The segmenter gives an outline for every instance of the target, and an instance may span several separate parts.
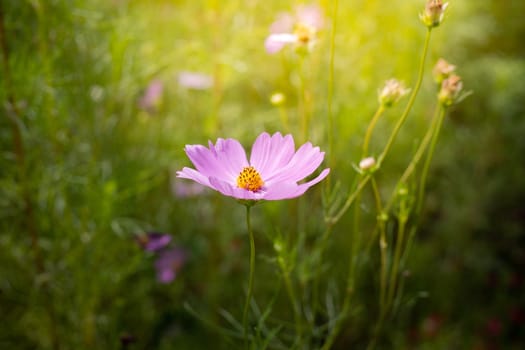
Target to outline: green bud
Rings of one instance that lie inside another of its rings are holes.
[[[380,90],[378,95],[379,103],[385,107],[390,107],[397,103],[402,97],[409,93],[410,89],[405,88],[403,83],[395,79],[387,80],[383,88]]]
[[[448,2],[443,4],[442,0],[429,0],[426,5],[424,11],[420,15],[420,19],[424,25],[430,28],[436,27],[440,25],[443,19],[445,11],[448,6]]]
[[[437,62],[433,69],[433,73],[434,79],[435,80],[437,84],[441,84],[442,82],[453,74],[456,68],[456,66],[451,64],[445,60],[441,58],[437,61]]]
[[[462,91],[463,85],[461,78],[457,75],[453,74],[442,82],[440,90],[438,94],[438,100],[444,107],[448,107],[454,104],[459,98]]]

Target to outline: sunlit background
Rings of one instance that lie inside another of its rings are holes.
[[[185,144],[204,144],[219,137],[235,137],[248,147],[262,131],[292,133],[298,142],[309,140],[327,150],[328,114],[332,112],[334,124],[331,183],[340,182],[342,192],[351,186],[365,130],[377,107],[377,91],[393,76],[413,88],[426,29],[418,18],[425,0],[386,1],[340,0],[334,22],[334,1],[318,1],[324,20],[315,47],[303,57],[290,49],[271,55],[263,47],[271,25],[282,12],[292,13],[303,2],[266,0],[220,1],[135,0],[1,0],[0,141],[0,349],[231,349],[239,345],[207,323],[231,326],[221,309],[240,315],[246,277],[248,244],[242,208],[233,200],[175,177],[175,171],[190,165],[183,150]],[[404,267],[404,288],[397,315],[386,330],[381,349],[519,349],[525,345],[525,144],[525,1],[465,1],[451,0],[443,24],[434,30],[426,66],[428,73],[440,56],[454,64],[471,94],[447,115],[428,179],[427,196],[416,240]],[[258,248],[256,298],[264,304],[277,292],[270,235],[277,230],[285,234],[304,232],[307,241],[320,232],[323,222],[320,184],[306,199],[267,203],[253,209]],[[400,176],[434,112],[436,89],[430,75],[426,76],[413,110],[379,176],[387,186]],[[377,280],[373,262],[359,277],[353,321],[345,325],[333,349],[365,348],[376,319]],[[173,281],[158,280],[158,256],[141,248],[139,237],[147,232],[169,233],[172,247],[181,254]],[[329,290],[343,286],[350,216],[336,225],[327,254],[332,264],[323,281]],[[379,153],[405,102],[390,109],[379,121],[371,142],[371,152]],[[330,42],[335,23],[334,80],[330,81]],[[301,125],[300,114],[311,115],[307,131]],[[297,275],[308,279],[308,263]],[[279,92],[284,101],[270,101]],[[296,220],[297,209],[308,214]],[[276,305],[287,305],[285,296]]]

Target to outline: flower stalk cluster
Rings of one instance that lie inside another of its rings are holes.
[[[295,331],[293,348],[303,348],[304,344],[322,343],[321,349],[330,350],[351,313],[352,297],[363,256],[374,244],[379,249],[378,294],[379,313],[369,348],[374,348],[387,318],[395,314],[396,299],[401,295],[403,282],[401,273],[405,257],[409,250],[417,227],[430,163],[433,156],[448,107],[458,102],[462,98],[463,82],[455,72],[457,67],[440,58],[431,72],[437,85],[436,112],[418,146],[416,151],[410,158],[404,171],[399,177],[390,196],[385,198],[380,186],[382,165],[391,151],[399,133],[410,115],[424,79],[432,30],[442,23],[448,4],[438,0],[429,0],[419,17],[427,29],[420,56],[417,78],[410,89],[397,79],[388,79],[378,93],[378,107],[370,121],[364,136],[359,164],[354,166],[358,173],[346,196],[341,196],[337,182],[332,188],[330,182],[324,195],[325,231],[314,241],[311,256],[299,258],[297,253],[302,242],[298,239],[295,248],[284,242],[280,234],[273,241],[277,264],[290,301],[294,324],[287,331]],[[283,135],[278,132],[271,134],[263,132],[254,141],[249,158],[238,140],[220,138],[206,145],[186,145],[185,151],[195,168],[186,167],[176,173],[179,178],[192,180],[238,201],[246,207],[246,219],[250,245],[248,289],[242,315],[243,337],[247,348],[257,332],[249,325],[250,307],[254,299],[255,242],[250,215],[251,207],[257,203],[301,197],[309,189],[326,178],[330,172],[329,168],[322,169],[315,177],[309,178],[323,164],[325,153],[307,141],[296,150],[292,134]],[[313,262],[304,266],[321,265],[334,228],[353,205],[353,227],[350,234],[352,246],[348,251],[348,273],[340,307],[329,315],[328,323],[320,328],[316,323],[321,315],[326,315],[320,302],[323,287],[320,282],[322,272],[314,272],[306,278],[294,269],[302,258]],[[318,38],[321,22],[318,12],[297,12],[293,15],[281,18],[272,26],[270,35],[266,38],[265,46],[268,53],[277,53],[288,45],[310,52]],[[406,95],[408,100],[380,151],[374,150],[372,136],[382,114],[395,112],[394,106],[402,101]],[[361,226],[365,197],[363,192],[368,190],[371,194],[375,211],[375,227],[371,235]],[[333,151],[331,104],[332,100],[334,37],[332,33],[328,117],[329,150]],[[278,92],[271,95],[270,104],[281,109],[286,101],[285,94]],[[307,138],[308,118],[303,120],[303,139]],[[281,118],[286,129],[290,126],[287,116]],[[386,228],[390,225],[396,228],[390,236]],[[306,99],[299,99],[299,111]],[[413,179],[419,169],[420,180]],[[309,291],[301,296],[303,288]],[[303,71],[301,59],[299,72]],[[301,75],[301,85],[305,82]]]

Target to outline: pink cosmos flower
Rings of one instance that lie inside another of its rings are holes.
[[[294,198],[300,196],[309,188],[324,179],[329,174],[329,169],[324,169],[316,178],[304,183],[298,183],[316,170],[324,159],[324,152],[320,152],[319,147],[313,147],[310,142],[305,143],[296,151],[292,135],[283,136],[278,132],[272,135],[265,132],[258,136],[253,145],[249,162],[242,146],[237,140],[219,138],[215,144],[209,142],[209,148],[202,145],[186,145],[185,151],[196,169],[185,167],[177,173],[177,177],[190,179],[228,196],[243,200],[277,200]]]
[[[286,44],[292,44],[310,49],[315,45],[318,30],[322,28],[323,24],[323,17],[321,9],[316,5],[305,5],[296,7],[294,15],[286,13],[280,14],[277,19],[270,27],[271,34],[265,39],[265,47],[267,52],[271,54],[278,53]]]

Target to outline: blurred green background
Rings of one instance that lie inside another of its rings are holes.
[[[116,349],[158,349],[233,348],[230,343],[188,312],[185,303],[217,322],[226,323],[216,311],[223,308],[239,315],[248,249],[242,209],[233,200],[208,191],[195,195],[174,178],[174,171],[190,165],[183,151],[184,144],[203,144],[218,137],[235,137],[247,146],[264,130],[290,132],[299,140],[297,89],[303,80],[307,107],[312,115],[309,139],[326,151],[327,102],[333,2],[320,1],[326,19],[317,47],[302,62],[291,50],[275,55],[266,54],[263,43],[278,12],[292,11],[296,1],[41,0],[1,0],[1,9],[0,231],[0,349]],[[457,66],[466,88],[474,93],[453,109],[446,120],[431,169],[422,224],[406,265],[403,305],[387,333],[384,349],[521,349],[525,344],[525,49],[524,1],[451,1],[444,23],[433,32],[426,72],[441,56]],[[382,2],[351,0],[339,2],[335,40],[333,109],[335,124],[332,177],[341,181],[344,189],[350,186],[366,127],[377,106],[377,90],[392,76],[413,85],[425,30],[417,18],[426,1],[419,0]],[[267,203],[253,211],[258,250],[258,275],[272,276],[270,233],[277,230],[317,235],[323,225],[319,189],[314,190],[307,201]],[[417,102],[380,176],[388,182],[389,175],[403,170],[435,107],[433,81],[427,73]],[[160,284],[155,279],[154,254],[141,250],[135,236],[152,230],[172,234],[174,244],[187,252],[187,260],[172,283]],[[365,308],[376,301],[374,277],[363,275],[358,299],[362,301],[354,323],[347,325],[334,348],[361,348],[377,316]],[[343,277],[347,237],[344,220],[334,232],[329,257],[337,268],[325,277],[327,286]],[[370,148],[378,153],[402,109],[403,102],[380,119]],[[277,288],[270,278],[258,284],[255,297],[268,298]],[[199,86],[185,86],[181,79],[186,72],[199,73]],[[286,103],[279,109],[268,100],[275,91],[285,93]],[[296,205],[308,211],[308,221],[291,220]],[[289,117],[289,131],[282,126],[282,112]]]

